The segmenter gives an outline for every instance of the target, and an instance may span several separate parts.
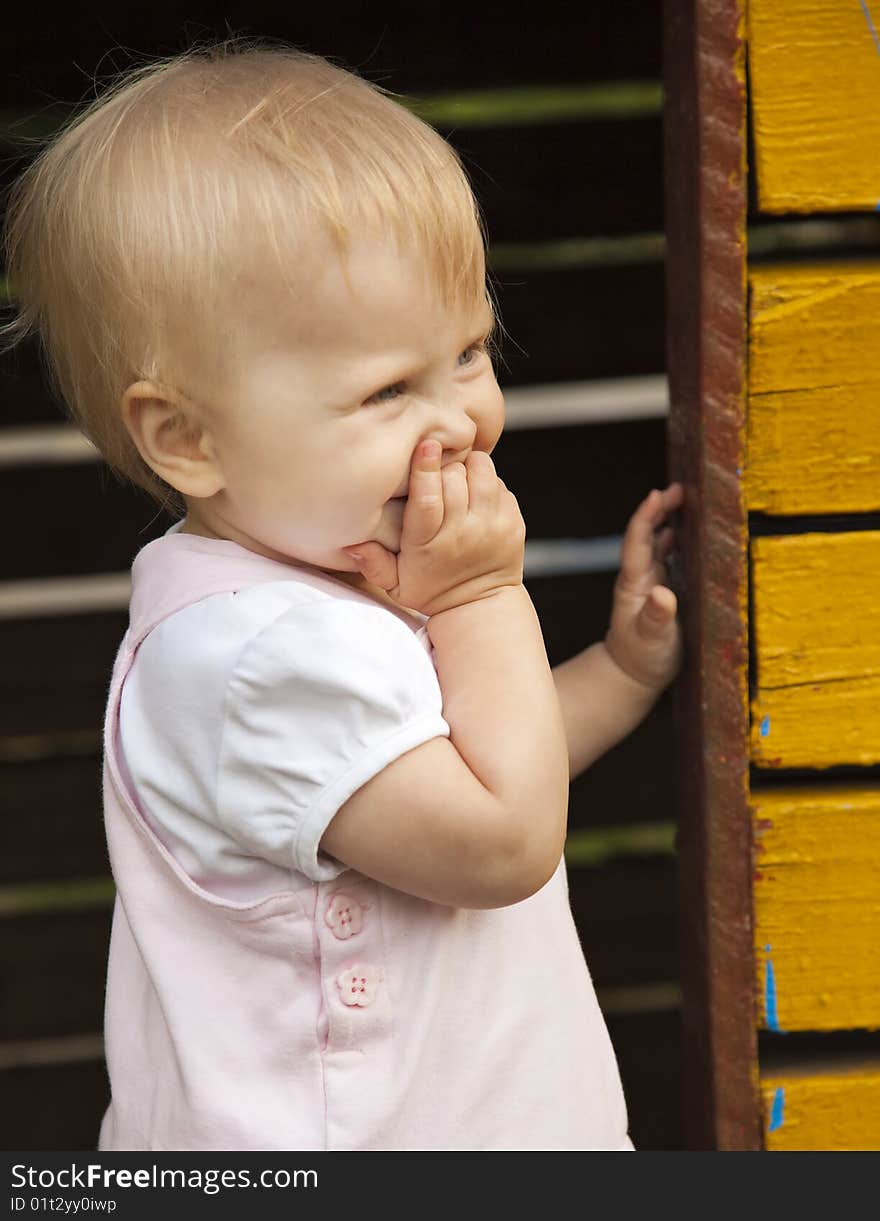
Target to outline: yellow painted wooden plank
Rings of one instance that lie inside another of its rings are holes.
[[[773,688],[880,675],[880,530],[754,537],[751,542],[754,630],[759,688]]]
[[[769,769],[788,768],[825,768],[844,765],[868,766],[880,762],[877,722],[880,705],[880,678],[872,677],[866,680],[854,679],[838,685],[820,684],[801,691],[791,689],[760,692],[752,702],[751,719],[751,760],[756,766]]]
[[[749,273],[751,327],[750,331],[749,392],[755,394],[813,388],[828,384],[827,370],[834,366],[834,385],[853,385],[877,381],[878,375],[873,357],[880,333],[880,267],[876,262],[851,261],[753,266]]]
[[[759,1027],[788,1032],[880,1028],[880,785],[824,788],[789,787],[752,793],[755,874],[753,890],[756,990]]]
[[[880,349],[880,268],[875,264],[848,263],[753,267],[750,277],[748,434],[745,484],[748,509],[779,514],[878,510],[880,505],[880,366],[874,356]]]
[[[842,764],[872,764],[880,761],[880,531],[754,537],[751,544],[753,604],[752,617],[756,678],[752,706],[751,745],[752,761],[763,767],[825,767]]]
[[[754,137],[760,207],[767,211],[813,211],[873,209],[880,199],[880,163],[875,152],[880,142],[880,2],[876,0],[749,0],[748,45]]]
[[[880,1150],[880,1061],[866,1060],[861,1062],[853,1061],[844,1066],[822,1064],[784,1071],[768,1072],[761,1080],[761,1092],[764,1117],[765,1147],[770,1151],[799,1151]]]

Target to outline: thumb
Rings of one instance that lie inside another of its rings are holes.
[[[652,639],[662,636],[669,624],[674,619],[677,608],[677,600],[675,594],[667,587],[658,584],[652,588],[637,617],[636,626],[639,633],[643,638]]]
[[[398,585],[397,556],[375,541],[371,541],[342,549],[356,564],[359,572],[370,583],[386,591],[393,589]]]

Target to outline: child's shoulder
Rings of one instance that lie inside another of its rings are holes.
[[[218,647],[225,652],[239,653],[250,641],[273,629],[285,637],[300,635],[316,644],[350,635],[366,640],[374,635],[397,636],[404,630],[423,637],[426,618],[383,602],[334,575],[306,566],[282,563],[253,553],[235,543],[174,531],[147,545],[137,556],[132,569],[131,621],[134,634],[154,634],[183,641],[195,653],[215,657]]]

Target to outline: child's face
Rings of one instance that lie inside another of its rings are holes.
[[[389,245],[356,244],[346,262],[348,285],[338,256],[330,254],[315,263],[308,289],[299,300],[277,292],[249,312],[234,359],[234,379],[212,409],[209,429],[224,488],[208,501],[190,501],[190,518],[252,549],[338,571],[353,571],[355,566],[340,548],[373,539],[397,553],[412,456],[420,441],[434,437],[443,445],[443,464],[464,460],[473,449],[492,452],[503,427],[503,398],[482,342],[493,325],[488,303],[469,313],[445,309],[419,261]]]

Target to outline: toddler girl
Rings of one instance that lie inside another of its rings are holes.
[[[105,729],[105,822],[117,893],[107,981],[106,1050],[112,1097],[100,1133],[101,1150],[630,1149],[619,1075],[570,912],[562,857],[569,780],[633,728],[675,674],[680,652],[675,596],[663,583],[679,486],[651,494],[628,524],[608,636],[551,673],[535,611],[523,585],[524,520],[489,458],[503,427],[503,402],[489,354],[494,323],[477,209],[457,158],[441,138],[377,88],[317,57],[264,45],[190,53],[128,75],[47,148],[18,185],[9,214],[8,257],[20,310],[12,334],[39,331],[72,414],[115,469],[179,512],[179,521],[133,561],[130,624],[113,669]]]

